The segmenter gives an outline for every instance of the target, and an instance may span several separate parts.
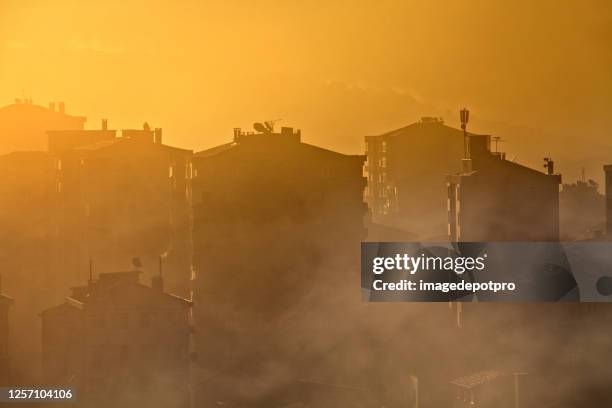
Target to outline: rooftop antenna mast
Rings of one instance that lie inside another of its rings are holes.
[[[274,132],[274,128],[275,124],[281,120],[283,119],[277,118],[279,119],[269,120],[264,122],[264,126],[271,132]]]
[[[461,130],[462,129],[463,130],[464,146],[464,159],[468,159],[470,155],[469,154],[469,148],[467,132],[466,128],[469,121],[469,111],[466,107],[460,111]]]

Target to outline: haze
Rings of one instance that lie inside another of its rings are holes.
[[[352,154],[363,150],[363,135],[380,133],[414,122],[422,115],[442,115],[450,125],[457,125],[457,109],[467,105],[472,111],[471,130],[503,136],[507,141],[502,147],[521,162],[539,166],[542,155],[553,154],[566,180],[578,177],[584,165],[590,178],[601,179],[601,165],[612,160],[608,111],[612,104],[612,9],[606,1],[515,1],[511,2],[463,1],[315,1],[311,2],[247,1],[126,1],[108,0],[104,2],[0,0],[0,106],[25,95],[42,105],[59,100],[65,101],[68,113],[88,116],[88,128],[99,127],[99,118],[109,118],[112,127],[139,127],[145,120],[163,129],[167,143],[198,150],[230,140],[232,126],[250,127],[253,121],[283,118],[282,124],[302,128],[305,141]]]

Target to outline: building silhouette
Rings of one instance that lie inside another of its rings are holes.
[[[612,165],[604,165],[605,179],[605,210],[606,224],[605,233],[608,238],[612,236]]]
[[[10,369],[9,348],[9,311],[14,302],[14,299],[1,292],[2,288],[0,276],[0,385],[11,385],[12,378]]]
[[[90,279],[87,285],[72,288],[72,292],[62,304],[48,308],[41,313],[42,327],[43,369],[45,384],[60,386],[73,386],[78,394],[79,406],[106,407],[110,406],[189,407],[190,321],[191,301],[166,292],[161,275],[154,277],[151,288],[139,282],[140,270],[100,274],[97,280]]]
[[[600,236],[605,230],[605,196],[598,191],[599,184],[592,180],[578,180],[573,183],[563,183],[560,195],[560,224],[562,240],[576,240],[587,239]]]
[[[446,126],[441,118],[423,117],[419,122],[376,136],[365,136],[367,160],[365,167],[368,179],[366,198],[375,223],[386,225],[411,233],[416,240],[436,240],[445,239],[447,234],[447,192],[445,186],[445,175],[461,172],[460,160],[463,156],[463,134],[461,130]]]
[[[358,262],[360,241],[365,237],[364,218],[367,212],[363,199],[365,180],[362,173],[364,156],[342,154],[302,142],[300,131],[285,126],[278,133],[259,124],[259,132],[250,132],[234,129],[234,141],[194,154],[194,265],[196,273],[194,291],[197,307],[194,312],[198,346],[198,359],[206,369],[214,373],[213,378],[232,377],[237,385],[243,379],[254,378],[271,358],[298,364],[301,358],[280,355],[272,350],[285,339],[287,321],[282,316],[321,288],[341,282],[344,288],[354,287],[354,293],[359,293]],[[211,398],[238,398],[236,391],[220,386],[213,379],[197,386],[203,395],[202,403]],[[260,402],[267,397],[263,391],[258,397]]]
[[[18,100],[13,104],[0,108],[0,134],[2,134],[3,140],[0,153],[6,153],[16,151],[42,151],[47,150],[47,137],[45,132],[49,130],[64,129],[76,130],[83,129],[86,121],[85,117],[70,115],[66,113],[64,102],[52,103],[45,107],[33,104],[31,100]]]
[[[40,361],[40,352],[36,313],[51,302],[56,302],[56,292],[67,285],[61,274],[54,273],[51,262],[53,251],[53,244],[50,239],[51,224],[50,177],[51,173],[48,155],[44,152],[11,152],[0,157],[0,249],[0,267],[4,280],[4,290],[19,300],[19,307],[14,308],[11,313],[11,355],[19,355],[19,363],[14,365],[11,371],[11,380],[17,383],[31,383],[37,380],[36,368]]]
[[[162,143],[162,129],[151,129],[146,122],[142,129],[122,130],[119,138],[116,130],[109,130],[104,120],[100,130],[48,131],[54,171],[53,180],[55,217],[54,240],[57,244],[57,260],[60,270],[71,271],[76,276],[86,270],[90,259],[102,270],[115,270],[123,268],[136,256],[145,266],[156,265],[160,254],[169,272],[166,277],[166,284],[170,290],[183,296],[188,296],[191,276],[191,194],[192,151],[169,146]]]
[[[546,159],[547,173],[543,173],[507,160],[504,153],[490,152],[490,136],[469,135],[469,158],[463,160],[463,173],[448,177],[448,233],[451,241],[477,242],[482,241],[559,241],[559,186],[562,177],[554,172],[553,161]]]

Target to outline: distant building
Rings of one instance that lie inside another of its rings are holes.
[[[233,142],[194,154],[194,265],[196,273],[194,295],[198,305],[194,313],[198,338],[198,358],[221,379],[225,376],[252,378],[273,356],[269,353],[284,339],[282,315],[318,290],[333,287],[334,282],[359,293],[358,265],[360,242],[365,236],[364,219],[368,210],[363,201],[365,182],[362,172],[364,156],[342,154],[301,142],[301,132],[285,126],[276,133],[259,125],[260,132],[253,133],[235,129]],[[221,398],[217,393],[223,393],[210,381],[205,385],[214,389],[209,393],[202,391],[206,398]]]
[[[11,244],[8,240],[14,240],[20,237],[26,237],[42,239],[46,237],[49,221],[49,192],[51,172],[51,162],[49,156],[44,152],[26,151],[28,152],[14,152],[0,156],[0,215],[0,243],[4,247]],[[14,269],[3,264],[2,254],[0,254],[0,268]],[[23,263],[23,258],[18,261]]]
[[[612,237],[612,165],[604,165],[605,177],[605,204],[606,224],[606,228],[605,232],[608,238]]]
[[[42,321],[43,372],[46,384],[57,386],[73,385],[78,393],[78,399],[84,406],[105,407],[131,407],[136,406],[159,407],[189,407],[189,361],[190,315],[191,301],[165,292],[161,276],[155,276],[152,287],[139,283],[139,271],[112,273],[102,273],[97,280],[90,280],[87,286],[74,287],[64,303],[47,309],[40,314]]]
[[[147,123],[141,130],[123,130],[120,137],[104,123],[101,130],[48,131],[54,164],[55,241],[59,244],[58,255],[59,268],[81,276],[92,259],[95,269],[114,270],[125,268],[135,257],[145,266],[157,265],[160,255],[170,273],[166,276],[168,289],[183,296],[188,296],[191,276],[191,193],[192,151],[162,144],[162,129],[149,129]]]
[[[46,107],[33,104],[30,100],[16,100],[14,104],[0,108],[0,135],[2,135],[2,142],[0,153],[6,153],[16,151],[40,151],[47,150],[47,137],[45,132],[58,129],[67,130],[82,130],[86,121],[85,117],[68,115],[65,110],[64,102],[51,103]]]
[[[49,303],[56,301],[56,293],[66,286],[65,275],[53,273],[53,247],[50,238],[52,214],[50,183],[52,171],[49,155],[44,152],[27,152],[11,152],[0,157],[0,270],[5,281],[5,291],[19,299],[19,306],[11,311],[12,355],[19,355],[18,364],[14,364],[11,371],[11,381],[22,384],[31,383],[37,379],[35,368],[39,366],[40,358],[40,346],[38,336],[36,312]]]
[[[9,359],[9,310],[14,302],[14,299],[0,292],[0,381],[0,385],[11,385],[11,381]],[[1,279],[0,281],[0,290],[1,292]]]
[[[504,153],[490,152],[490,136],[470,135],[469,140],[470,158],[463,160],[464,172],[448,177],[448,211],[449,219],[448,230],[450,241],[559,241],[559,187],[561,176],[554,173],[553,162],[547,159],[545,164],[549,170],[546,174],[507,160]]]
[[[423,117],[421,121],[378,136],[365,136],[367,159],[365,168],[368,179],[366,197],[374,222],[407,231],[414,236],[416,240],[436,240],[445,239],[447,234],[447,221],[446,217],[447,197],[445,175],[461,172],[460,160],[463,156],[463,131],[444,125],[441,118]]]
[[[605,196],[598,191],[598,184],[592,180],[579,180],[574,183],[563,183],[560,195],[560,224],[562,240],[575,240],[588,239],[600,236],[605,232]]]

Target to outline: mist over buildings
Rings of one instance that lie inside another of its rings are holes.
[[[604,229],[604,191],[586,179],[603,180],[602,164],[610,162],[612,148],[607,112],[612,103],[612,18],[607,2],[450,2],[332,1],[307,4],[266,1],[110,1],[98,4],[65,0],[20,2],[7,0],[0,2],[0,107],[20,101],[1,110],[0,147],[1,194],[0,227],[2,292],[17,298],[11,310],[11,373],[21,385],[45,381],[39,312],[64,310],[70,302],[86,306],[111,280],[121,294],[136,290],[156,299],[157,289],[194,301],[194,325],[182,310],[181,330],[197,338],[195,349],[179,350],[183,370],[190,364],[190,385],[199,400],[211,405],[304,407],[307,400],[314,406],[407,406],[415,400],[414,377],[420,379],[422,407],[450,406],[455,395],[449,380],[473,381],[469,374],[494,369],[507,373],[529,371],[525,392],[533,403],[549,402],[556,407],[586,406],[588,397],[607,399],[608,358],[607,305],[522,305],[362,304],[358,278],[360,240],[412,240],[446,237],[448,225],[446,175],[462,172],[463,147],[457,109],[468,105],[472,111],[469,132],[498,136],[499,150],[488,136],[478,136],[483,158],[476,169],[496,174],[473,188],[489,217],[475,206],[474,225],[485,218],[498,238],[542,237],[588,239]],[[403,184],[402,212],[386,218],[392,196],[377,208],[362,196],[374,160],[363,139],[399,145],[387,158],[403,165],[381,194]],[[510,209],[531,191],[539,191],[546,189],[509,236],[503,228],[515,220]],[[563,174],[562,223],[535,230],[533,211],[557,218],[559,175]],[[276,130],[250,131],[252,120],[271,120]],[[554,157],[556,170],[544,175],[542,157]],[[23,108],[44,116],[39,122],[17,112]],[[57,378],[71,372],[58,364]],[[104,275],[128,270],[128,283],[120,275]],[[134,350],[146,359],[147,347]],[[498,180],[515,180],[506,188]],[[142,272],[140,286],[133,270]]]
[[[166,128],[171,143],[201,149],[223,142],[229,125],[247,126],[243,118],[281,119],[297,124],[313,138],[312,143],[352,153],[362,150],[362,134],[379,134],[426,115],[443,116],[449,124],[457,125],[456,106],[469,106],[474,110],[472,130],[493,133],[507,139],[504,150],[531,165],[539,164],[539,155],[526,141],[556,157],[561,171],[572,179],[580,176],[580,162],[610,145],[607,112],[612,100],[610,40],[612,12],[605,1],[534,2],[412,1],[294,3],[231,1],[153,1],[110,1],[98,4],[61,0],[53,2],[4,0],[0,6],[0,98],[8,103],[23,93],[38,102],[63,98],[77,114],[95,113],[89,120],[96,124],[101,117],[111,117],[121,127],[128,127],[151,115]],[[587,165],[587,177],[598,177],[598,168]]]

